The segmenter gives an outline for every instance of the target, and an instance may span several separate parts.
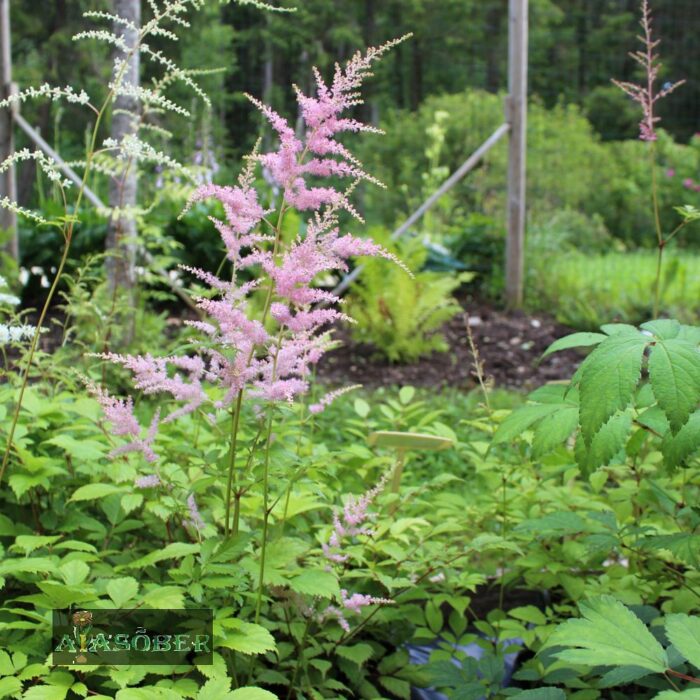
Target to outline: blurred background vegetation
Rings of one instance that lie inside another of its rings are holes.
[[[310,91],[314,64],[326,75],[356,50],[413,31],[414,37],[391,53],[368,84],[361,117],[386,129],[386,137],[364,136],[351,144],[371,172],[388,185],[386,192],[363,186],[359,194],[362,213],[375,230],[391,231],[502,122],[507,73],[507,0],[355,0],[279,0],[278,5],[297,8],[295,13],[277,14],[212,0],[194,18],[178,44],[159,46],[186,68],[223,68],[200,79],[213,101],[209,110],[174,86],[171,96],[192,111],[192,118],[165,124],[175,135],[167,149],[184,162],[200,166],[219,183],[231,183],[258,135],[270,138],[244,92],[260,97],[288,116],[297,113],[291,83]],[[611,78],[634,80],[640,77],[628,52],[636,48],[639,0],[531,0],[528,183],[527,303],[531,309],[546,309],[571,326],[592,327],[615,316],[632,322],[650,314],[654,238],[649,197],[650,176],[646,146],[637,139],[637,107],[610,83]],[[502,289],[507,145],[501,143],[410,232],[428,248],[420,269],[461,274],[471,298],[497,300]],[[672,208],[700,200],[700,83],[698,79],[700,19],[695,0],[655,0],[653,8],[664,64],[660,81],[688,80],[660,109],[663,129],[658,149],[661,205],[667,230],[680,220]],[[83,9],[110,9],[108,0],[54,0],[37,12],[36,0],[12,1],[14,78],[22,86],[45,82],[85,87],[88,93],[99,92],[108,79],[110,58],[96,42],[91,53],[70,40],[73,33],[85,28]],[[146,244],[161,253],[160,263],[185,262],[216,270],[220,260],[217,235],[206,220],[209,210],[200,205],[178,221],[185,185],[170,177],[143,178],[142,200],[156,205],[140,228]],[[666,311],[697,318],[700,302],[700,258],[695,254],[700,238],[691,234],[674,242],[674,258],[667,277]],[[23,113],[67,160],[81,154],[88,125],[70,106],[40,103],[23,105]],[[22,232],[23,267],[50,267],[59,243],[54,232],[24,225]],[[19,170],[19,200],[25,206],[48,207],[47,187],[30,164]],[[74,253],[83,256],[101,250],[106,224],[96,215],[84,220]],[[372,295],[358,287],[355,304]],[[96,181],[91,185],[103,195],[107,184]]]

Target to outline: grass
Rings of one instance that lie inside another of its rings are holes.
[[[648,321],[652,314],[654,284],[656,272],[656,252],[637,251],[625,253],[611,253],[596,255],[568,254],[532,262],[526,293],[527,306],[532,310],[545,310],[555,315],[560,322],[581,329],[591,329],[615,320],[633,323]],[[668,252],[665,258],[662,282],[662,314],[690,323],[700,320],[700,255],[676,251]]]

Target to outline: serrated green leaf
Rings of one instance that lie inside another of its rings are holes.
[[[555,352],[573,348],[584,347],[589,347],[600,343],[608,337],[602,333],[584,332],[578,332],[564,337],[557,340],[549,346],[542,356],[543,358]]]
[[[0,576],[5,576],[20,573],[28,573],[51,572],[55,571],[55,564],[49,559],[45,558],[35,557],[36,558],[6,559],[0,562]]]
[[[51,685],[36,685],[27,689],[22,696],[23,700],[64,700],[68,692],[68,687],[59,687]]]
[[[621,685],[627,685],[646,676],[650,675],[649,670],[635,666],[620,666],[605,673],[601,678],[599,685],[602,688],[606,688]]]
[[[556,688],[541,688],[537,689],[527,690],[510,697],[520,700],[566,700],[566,695],[564,691]]]
[[[65,583],[70,586],[78,585],[84,582],[89,574],[91,568],[83,561],[75,559],[61,565],[58,570]]]
[[[230,700],[231,679],[223,677],[216,677],[208,680],[199,690],[196,696],[196,700]]]
[[[190,554],[195,554],[199,552],[200,544],[190,543],[174,542],[161,549],[156,550],[133,562],[120,568],[144,568],[165,560],[170,559],[181,558]]]
[[[276,642],[268,630],[260,625],[236,619],[227,619],[220,623],[225,629],[225,638],[219,642],[219,645],[248,655],[265,653],[276,650]]]
[[[554,413],[558,410],[558,404],[529,404],[515,410],[500,424],[493,437],[492,444],[498,444],[511,441],[517,437],[521,436],[523,432],[527,430],[538,421]]]
[[[624,334],[631,335],[638,334],[638,329],[629,324],[617,323],[613,323],[611,324],[605,324],[600,328],[606,335],[611,336]]]
[[[2,698],[14,696],[20,692],[22,688],[22,683],[16,676],[9,676],[8,677],[0,678],[0,698]]]
[[[614,457],[624,449],[632,426],[631,416],[627,413],[622,413],[611,418],[595,435],[590,446],[586,446],[580,435],[576,442],[575,453],[578,464],[584,474],[590,473],[602,466],[609,464]]]
[[[106,591],[116,608],[122,608],[125,604],[136,596],[138,592],[139,584],[133,577],[124,577],[110,580],[106,587]]]
[[[567,535],[590,531],[586,522],[581,516],[574,512],[565,511],[548,514],[539,518],[525,520],[516,527],[517,531],[534,532],[545,534]]]
[[[669,319],[658,319],[642,324],[640,327],[645,330],[650,332],[659,339],[671,339],[677,337],[682,327],[678,321]]]
[[[668,668],[668,659],[664,649],[639,618],[619,601],[610,596],[601,596],[581,603],[579,607],[582,617],[578,619],[571,619],[558,626],[546,642],[545,647],[560,646],[571,648],[555,654],[562,660],[568,663],[592,666],[636,666],[661,674]]]
[[[12,550],[18,549],[27,554],[30,554],[37,549],[50,546],[61,539],[62,535],[54,536],[19,535],[15,540],[15,543],[9,548]]]
[[[578,424],[578,408],[565,406],[546,417],[539,423],[535,431],[532,445],[533,455],[537,458],[544,456],[566,441],[576,429]]]
[[[667,636],[669,640],[684,657],[688,661],[697,668],[700,668],[700,618],[691,616],[684,614],[671,614],[666,617],[665,626]]]
[[[246,686],[234,690],[225,700],[278,700],[278,696],[266,690],[259,688]]]
[[[78,488],[73,494],[69,500],[74,501],[96,500],[117,493],[122,493],[125,489],[112,484],[104,483],[96,483],[92,484],[88,484]]]
[[[672,339],[668,340],[660,340],[653,346],[649,356],[649,374],[652,388],[659,405],[667,417],[674,435],[686,423],[689,417],[697,408],[700,401],[700,353],[694,345],[685,340]]]
[[[649,339],[640,333],[632,334],[623,333],[611,336],[601,343],[586,359],[580,369],[580,424],[585,442],[589,446],[594,436],[609,420],[616,412],[625,410],[630,402],[641,375],[642,358]]]
[[[371,646],[365,643],[361,643],[350,646],[342,645],[337,647],[335,651],[337,655],[352,662],[358,666],[361,666],[369,660],[373,655],[373,650]]]
[[[667,432],[664,436],[661,447],[662,453],[664,457],[664,463],[669,467],[675,467],[683,464],[700,449],[700,411],[696,411],[690,417],[685,425],[674,436],[671,432]]]
[[[665,535],[658,535],[645,538],[640,541],[640,546],[645,549],[658,550],[665,549],[671,552],[681,561],[692,566],[697,567],[700,563],[700,535],[696,535],[691,533],[676,533]]]
[[[409,700],[411,695],[411,689],[410,685],[407,681],[391,676],[380,676],[378,680],[380,684],[394,696],[405,700]]]
[[[105,444],[93,440],[85,439],[78,440],[66,433],[53,437],[45,442],[60,447],[73,458],[80,461],[88,461],[93,462],[102,458],[106,455],[109,450]]]
[[[298,593],[325,598],[331,598],[339,594],[339,585],[336,576],[328,572],[322,571],[312,571],[308,570],[288,581],[290,588]]]

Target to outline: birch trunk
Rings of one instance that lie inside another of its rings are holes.
[[[113,211],[107,236],[106,251],[111,254],[106,262],[109,287],[113,293],[126,292],[128,301],[132,305],[135,283],[135,261],[137,228],[133,212],[137,203],[138,185],[138,170],[136,164],[126,161],[120,173],[110,181],[109,204]],[[111,137],[120,144],[125,137],[135,134],[138,128],[138,115],[140,107],[138,97],[119,95],[115,99],[111,127]],[[137,28],[141,25],[141,0],[113,0],[114,13],[131,21]],[[123,78],[123,84],[136,86],[140,85],[140,61],[138,51],[130,57]],[[121,24],[115,24],[114,31],[116,35],[122,35],[127,46],[134,47],[138,41],[138,32]],[[124,58],[123,52],[117,51],[116,57]]]

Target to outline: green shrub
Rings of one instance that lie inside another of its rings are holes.
[[[427,250],[417,238],[402,242],[399,246],[389,245],[386,239],[374,232],[375,239],[397,254],[414,274],[412,278],[407,272],[388,261],[373,259],[367,260],[360,279],[352,288],[348,301],[348,313],[358,321],[353,327],[352,334],[357,341],[372,343],[382,355],[394,362],[411,362],[434,351],[446,351],[448,346],[438,329],[462,310],[451,295],[462,283],[472,279],[473,273],[450,274],[421,270],[427,258]]]

